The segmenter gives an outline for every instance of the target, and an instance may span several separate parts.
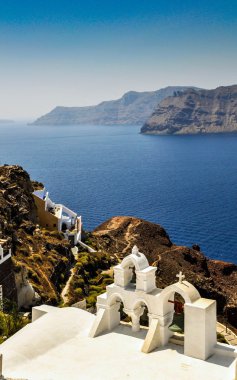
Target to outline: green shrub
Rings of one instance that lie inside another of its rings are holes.
[[[60,240],[63,240],[64,239],[64,235],[60,232],[58,231],[51,231],[47,234],[49,235],[56,238]]]
[[[78,261],[75,265],[77,269],[78,268],[79,269],[83,267],[83,264],[82,263]]]
[[[228,343],[225,338],[224,335],[220,334],[222,333],[217,333],[217,340],[218,342],[228,344]]]
[[[103,287],[94,285],[91,285],[89,289],[90,291],[90,293],[97,292],[97,293],[101,293],[104,289]]]
[[[78,288],[74,290],[75,295],[79,297],[82,297],[83,295],[84,294],[82,289],[80,288]]]
[[[89,307],[95,306],[97,300],[97,296],[96,294],[93,294],[89,295],[86,299],[88,308]]]
[[[22,317],[21,313],[18,312],[17,306],[14,303],[8,313],[0,312],[0,329],[1,341],[4,341],[4,337],[8,338],[14,334],[28,323],[30,321]]]
[[[84,280],[81,278],[77,278],[79,279],[75,279],[73,282],[73,287],[75,288],[79,287],[83,287],[84,285]]]
[[[112,279],[112,278],[109,274],[105,273],[103,275],[104,279]]]
[[[105,285],[109,285],[113,283],[114,281],[111,277],[107,277],[109,278],[105,278],[103,281],[104,286]]]

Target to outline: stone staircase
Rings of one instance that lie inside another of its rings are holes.
[[[233,331],[228,328],[227,328],[222,324],[218,322],[217,323],[217,332],[223,335],[226,340],[230,345],[237,346],[237,336]]]
[[[184,334],[182,334],[175,332],[173,336],[169,339],[169,343],[172,343],[177,345],[184,346]]]
[[[226,327],[224,325],[218,322],[217,323],[217,332],[224,336],[229,345],[236,346],[237,346],[237,336],[234,334],[235,333],[228,328],[227,330]],[[184,346],[184,334],[181,334],[177,332],[175,332],[173,336],[169,339],[169,342],[175,344],[179,345]]]

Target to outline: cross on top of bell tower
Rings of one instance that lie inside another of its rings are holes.
[[[140,256],[139,253],[138,247],[135,245],[132,249],[132,254],[134,254],[138,256]]]
[[[185,277],[185,274],[184,276],[181,270],[179,273],[178,275],[177,273],[176,277],[179,279],[179,283],[182,283]]]

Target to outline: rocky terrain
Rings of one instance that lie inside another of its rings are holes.
[[[140,251],[144,253],[148,259],[150,265],[158,266],[157,277],[157,286],[162,288],[176,281],[176,275],[181,270],[185,273],[186,279],[195,285],[203,297],[213,298],[217,301],[218,313],[220,321],[224,321],[224,315],[227,315],[229,322],[237,329],[237,266],[233,264],[209,259],[200,252],[198,245],[191,248],[173,244],[165,230],[159,225],[135,218],[123,216],[113,218],[100,225],[92,234],[91,239],[97,247],[121,259],[125,256],[130,253],[133,246],[137,245]]]
[[[57,107],[47,114],[37,119],[33,124],[38,125],[74,125],[79,124],[102,125],[142,125],[152,113],[159,102],[168,96],[172,96],[175,92],[187,89],[187,87],[177,86],[173,86],[150,92],[139,92],[131,91],[123,95],[121,99],[110,101],[105,101],[95,106],[81,107]]]
[[[63,290],[68,283],[67,303],[72,304],[82,299],[86,299],[89,308],[95,304],[97,295],[105,290],[105,285],[112,282],[111,276],[101,274],[102,270],[107,270],[116,263],[108,253],[104,252],[95,253],[91,255],[86,252],[81,252],[77,259],[73,255],[69,244],[60,233],[42,228],[38,225],[37,209],[32,194],[34,189],[42,187],[42,184],[31,180],[27,172],[19,166],[0,165],[0,240],[6,240],[5,246],[12,249],[12,258],[0,265],[0,282],[3,286],[3,295],[5,299],[17,302],[17,296],[21,290],[21,284],[27,276],[29,282],[41,298],[41,302],[56,305],[63,303],[62,296]],[[68,279],[73,275],[69,284]]]
[[[175,96],[167,98],[160,102],[154,112],[147,120],[141,129],[141,133],[146,134],[188,134],[237,132],[237,85],[221,87],[211,90],[201,90],[189,89],[183,92],[177,92]]]
[[[0,277],[3,284],[3,290],[4,298],[11,294],[14,300],[16,296],[14,277],[13,272],[16,274],[23,270],[27,272],[30,281],[34,288],[40,296],[43,302],[54,304],[59,303],[61,287],[65,282],[69,274],[70,262],[73,260],[69,245],[60,234],[37,228],[37,215],[36,208],[32,194],[33,190],[33,186],[29,176],[20,166],[0,166],[0,239],[6,239],[8,246],[12,248],[12,260],[2,265],[0,269]],[[11,274],[10,281],[8,275]]]
[[[72,274],[68,289],[67,300],[70,305],[86,298],[88,307],[93,308],[95,304],[97,295],[105,291],[105,287],[113,281],[113,266],[120,262],[122,258],[131,252],[132,247],[136,244],[147,257],[151,265],[157,266],[157,286],[162,288],[176,281],[176,275],[181,269],[184,273],[187,280],[193,283],[204,297],[209,297],[217,300],[219,320],[224,321],[226,315],[229,323],[237,329],[237,265],[209,259],[200,252],[199,246],[188,247],[178,246],[173,243],[164,229],[159,225],[136,218],[123,216],[113,218],[103,223],[92,232],[85,234],[85,242],[97,250],[99,252],[91,253],[79,251],[77,258],[72,254],[68,243],[60,233],[48,231],[37,226],[37,212],[32,195],[33,185],[38,187],[40,184],[31,181],[28,174],[19,166],[10,166],[6,165],[0,167],[0,239],[7,239],[7,245],[12,248],[12,260],[0,267],[0,276],[4,294],[16,299],[16,286],[15,279],[22,270],[27,271],[29,280],[41,298],[42,302],[56,305],[62,302],[61,293],[67,283],[68,277]]]

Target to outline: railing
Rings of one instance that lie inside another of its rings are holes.
[[[41,199],[45,199],[45,197],[47,193],[46,194],[46,190],[45,188],[43,189],[34,191],[33,194],[40,198]]]
[[[77,214],[65,206],[63,205],[61,205],[63,209],[63,212],[67,213],[69,216],[76,218]]]
[[[11,257],[11,249],[7,250],[9,251],[4,251],[1,245],[0,246],[0,264],[1,264],[6,261]]]

